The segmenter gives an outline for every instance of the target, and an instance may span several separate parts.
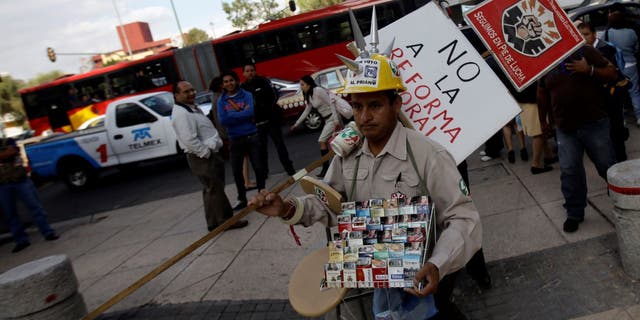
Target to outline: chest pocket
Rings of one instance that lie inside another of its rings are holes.
[[[415,196],[421,194],[420,187],[420,181],[418,177],[414,173],[410,173],[402,172],[399,181],[398,178],[398,174],[382,174],[381,176],[384,181],[385,179],[385,185],[392,187],[388,190],[386,190],[389,195],[396,192],[400,192],[404,194],[409,197]]]
[[[343,168],[343,178],[345,182],[345,189],[348,196],[350,196],[353,188],[354,180],[353,180],[355,176],[355,181],[356,189],[362,188],[364,182],[367,178],[369,174],[369,170],[366,168],[358,168],[357,173],[355,172],[356,168]],[[353,201],[353,199],[349,199],[349,201]]]

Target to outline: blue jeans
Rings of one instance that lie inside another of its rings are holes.
[[[436,308],[434,299],[432,294],[426,297],[417,297],[405,292],[402,288],[390,288],[388,289],[374,289],[373,306],[374,315],[386,311],[391,311],[397,318],[393,319],[424,320],[431,318],[438,312]]]
[[[632,85],[629,91],[629,96],[630,96],[636,118],[636,119],[640,119],[640,79],[638,73],[638,65],[634,65],[623,69],[623,73],[630,78]]]
[[[600,176],[606,180],[606,175],[607,169],[615,163],[614,157],[614,153],[609,134],[609,122],[608,118],[604,118],[592,123],[586,124],[580,127],[576,132],[569,133],[556,128],[559,160],[561,172],[561,189],[565,200],[564,207],[567,211],[568,219],[581,220],[584,218],[584,209],[587,203],[587,185],[583,159],[585,151],[595,166]]]
[[[265,188],[266,172],[265,174],[264,165],[261,160],[260,153],[260,141],[257,133],[252,135],[230,138],[230,158],[234,179],[238,193],[238,200],[240,201],[247,202],[246,193],[246,189],[244,184],[243,169],[243,164],[244,156],[248,155],[256,176],[257,189],[261,190]]]
[[[46,214],[41,204],[35,187],[33,183],[30,179],[26,179],[20,182],[0,184],[0,209],[4,214],[8,223],[15,242],[18,244],[29,242],[29,239],[19,218],[16,208],[16,201],[19,197],[30,213],[34,222],[42,235],[46,237],[55,233],[48,223]]]

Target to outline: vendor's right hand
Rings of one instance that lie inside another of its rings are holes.
[[[282,216],[286,214],[285,209],[286,205],[282,199],[277,193],[273,193],[266,189],[262,189],[249,201],[248,205],[255,205],[256,211],[267,216],[278,217]]]

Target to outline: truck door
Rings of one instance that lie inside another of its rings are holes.
[[[154,114],[137,102],[124,102],[115,106],[115,123],[107,128],[109,139],[115,152],[119,157],[121,163],[126,163],[160,157],[170,153],[166,135],[165,124],[162,118]]]

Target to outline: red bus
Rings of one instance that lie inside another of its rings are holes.
[[[368,34],[370,28],[372,7],[376,6],[378,25],[380,29],[419,7],[431,1],[429,0],[348,0],[339,4],[262,24],[254,29],[219,38],[212,41],[215,54],[219,63],[225,70],[232,69],[240,75],[243,62],[255,60],[258,73],[270,77],[297,81],[304,75],[341,64],[335,55],[337,53],[348,57],[352,55],[346,50],[346,44],[353,40],[348,11],[352,9],[364,34]]]
[[[20,92],[30,125],[37,135],[46,130],[71,131],[88,119],[105,112],[106,106],[115,99],[133,94],[157,91],[171,91],[171,84],[182,79],[190,81],[198,91],[207,89],[209,80],[224,70],[234,70],[241,76],[241,66],[248,61],[255,61],[259,74],[269,77],[297,81],[304,75],[341,64],[334,54],[350,55],[345,45],[353,39],[348,14],[349,9],[353,10],[361,29],[366,34],[370,28],[372,7],[376,6],[379,29],[383,27],[430,1],[426,0],[348,0],[340,4],[263,24],[255,29],[241,32],[185,48],[171,50],[134,61],[120,63],[81,74],[65,77],[46,84],[21,90]]]
[[[107,105],[115,99],[135,94],[158,91],[171,91],[171,85],[178,80],[177,70],[173,50],[134,61],[120,63],[81,74],[64,77],[51,82],[19,91],[31,127],[37,136],[46,130],[50,130],[67,132],[72,131],[85,121],[105,113]]]

